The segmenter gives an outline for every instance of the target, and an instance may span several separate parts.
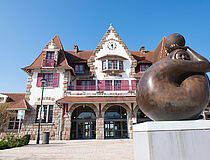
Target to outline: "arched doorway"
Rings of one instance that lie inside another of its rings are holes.
[[[128,138],[128,133],[127,120],[127,116],[126,109],[120,106],[111,106],[105,111],[104,120],[104,134],[105,138]]]
[[[87,106],[83,107],[84,106],[78,106],[73,112],[71,118],[71,139],[95,139],[96,137],[96,117],[95,113],[93,109]]]
[[[137,114],[137,123],[143,123],[141,122],[151,121],[151,119],[144,114],[140,109],[138,109]]]

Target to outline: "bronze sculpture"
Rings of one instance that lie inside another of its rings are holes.
[[[142,111],[150,118],[153,120],[184,120],[197,119],[205,107],[208,103],[209,99],[209,79],[205,73],[210,71],[210,64],[207,59],[201,56],[190,48],[185,46],[185,42],[184,37],[176,33],[171,35],[166,38],[165,46],[167,51],[169,55],[164,59],[154,64],[145,72],[138,85],[137,90],[137,103]]]

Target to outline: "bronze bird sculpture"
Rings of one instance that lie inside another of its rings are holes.
[[[179,34],[175,33],[176,34],[169,35],[166,39],[165,45],[168,55],[165,59],[155,63],[145,72],[139,83],[137,87],[137,93],[136,95],[137,103],[142,111],[150,118],[157,121],[168,120],[188,120],[197,119],[200,115],[203,110],[207,105],[209,100],[209,81],[208,77],[205,73],[210,71],[210,64],[207,59],[206,59],[188,47],[185,47],[185,40],[183,36]]]

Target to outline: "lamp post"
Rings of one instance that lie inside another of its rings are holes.
[[[43,78],[40,80],[42,89],[41,100],[41,104],[39,114],[39,119],[38,132],[36,142],[36,144],[39,144],[40,136],[40,126],[42,118],[41,115],[43,106],[42,108],[42,105],[43,97],[44,85],[46,81],[47,80]]]

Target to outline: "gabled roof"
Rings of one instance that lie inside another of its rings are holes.
[[[64,52],[63,47],[59,38],[57,34],[53,39],[49,40],[55,43],[56,45],[60,50],[60,54],[59,54],[57,66],[54,68],[59,68],[72,69],[72,68],[69,64],[65,56]],[[43,56],[43,50],[41,53],[35,60],[32,64],[26,67],[22,68],[25,71],[32,69],[37,69],[42,68]],[[48,46],[50,42],[45,46],[45,49],[49,47]]]
[[[165,43],[166,37],[164,36],[159,44],[154,51],[153,61],[155,62],[159,61],[167,56],[166,53]]]
[[[93,53],[88,60],[88,65],[90,68],[90,72],[94,75],[95,75],[95,71],[94,68],[95,68],[93,63],[95,62],[95,58],[98,52],[102,49],[103,49],[103,44],[109,40],[113,40],[115,39],[111,38],[107,40],[108,36],[112,33],[113,33],[119,43],[119,45],[120,43],[131,60],[132,61],[131,64],[131,68],[132,68],[130,73],[132,76],[135,72],[134,71],[137,64],[137,62],[130,52],[129,51],[127,47],[120,37],[118,33],[116,31],[112,25],[111,23],[110,26],[103,37],[100,42],[96,48]]]
[[[7,95],[8,97],[6,101],[6,102],[10,104],[8,108],[10,110],[28,110],[30,109],[30,105],[28,103],[25,99],[25,93],[2,93],[0,94]]]

